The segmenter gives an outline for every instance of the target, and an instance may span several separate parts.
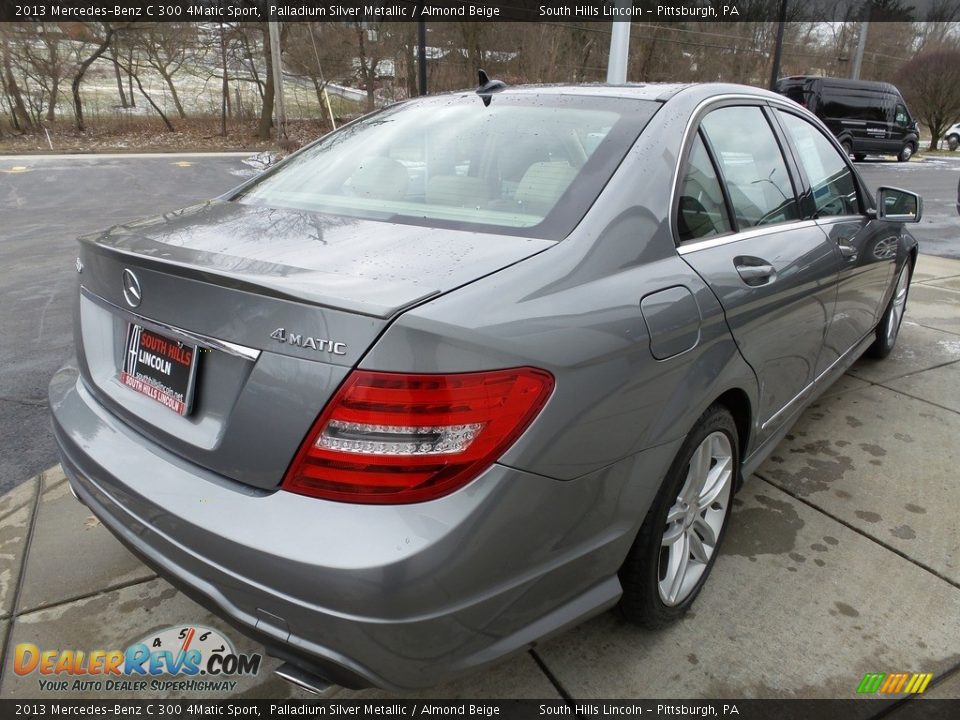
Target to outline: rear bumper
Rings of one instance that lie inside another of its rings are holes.
[[[51,381],[50,400],[64,467],[74,490],[115,536],[179,588],[266,646],[269,652],[347,687],[371,685],[398,690],[433,686],[528,646],[616,603],[621,591],[616,573],[676,448],[662,445],[579,480],[562,482],[497,465],[463,489],[439,500],[406,506],[370,506],[328,502],[282,492],[268,492],[238,484],[176,457],[124,425],[93,398],[73,368],[64,368]]]

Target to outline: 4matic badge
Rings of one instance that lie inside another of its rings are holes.
[[[346,343],[318,337],[306,336],[300,333],[288,332],[285,328],[281,327],[271,333],[270,337],[279,342],[288,344],[307,349],[315,350],[319,352],[325,352],[336,355],[346,355],[346,351],[347,347]]]

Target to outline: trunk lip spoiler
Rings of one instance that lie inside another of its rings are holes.
[[[249,347],[185,329],[160,321],[146,317],[115,304],[93,292],[83,285],[80,285],[80,294],[95,303],[143,326],[182,337],[194,343],[230,354],[249,361],[257,361],[262,351],[258,349]]]
[[[264,296],[319,308],[382,320],[390,320],[421,304],[445,294],[443,290],[433,289],[400,304],[369,307],[353,302],[338,307],[330,298],[295,293],[264,280],[252,281],[236,273],[220,270],[213,272],[181,261],[157,257],[118,246],[104,243],[101,238],[113,229],[98,234],[83,236],[77,239],[85,250],[107,257],[120,258],[145,269],[163,272],[175,267],[184,278],[208,283],[212,277],[216,277],[224,287],[259,294]]]

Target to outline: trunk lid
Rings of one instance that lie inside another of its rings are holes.
[[[263,489],[276,488],[303,438],[329,398],[393,318],[409,308],[531,256],[554,244],[549,241],[361,220],[215,201],[81,238],[81,289],[77,321],[78,357],[85,384],[98,399],[134,429],[176,455],[238,481]],[[182,415],[123,382],[131,325],[198,351],[190,411]],[[138,302],[134,308],[124,295],[126,270],[136,277]]]

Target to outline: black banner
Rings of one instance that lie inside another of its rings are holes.
[[[872,0],[458,0],[138,0],[0,0],[0,21],[94,21],[115,23],[184,21],[211,22],[315,21],[346,22],[394,21],[411,22],[519,21],[524,22],[601,22],[624,21],[655,22],[772,22],[780,18],[781,3],[785,3],[786,21],[825,22],[851,21],[869,17],[870,22],[904,22],[949,21],[957,19],[960,0],[911,0],[907,3]]]
[[[886,717],[892,720],[935,720],[960,717],[960,700],[914,699],[786,700],[518,700],[340,700],[334,698],[319,700],[261,701],[179,700],[101,700],[97,701],[43,700],[0,700],[0,718],[29,717],[166,717],[179,719],[200,716],[279,718],[351,717],[428,718],[446,717],[499,718],[518,720],[564,717],[597,718],[647,718],[651,720],[686,718],[735,718],[745,720],[848,720]]]

